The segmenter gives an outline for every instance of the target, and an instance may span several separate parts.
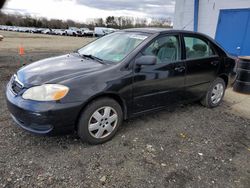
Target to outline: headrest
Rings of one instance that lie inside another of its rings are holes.
[[[167,41],[166,45],[165,43],[166,47],[171,48],[175,48],[175,47],[174,43],[169,41],[168,43]]]
[[[207,50],[207,46],[203,44],[194,44],[193,46],[193,50],[198,51],[206,52]]]

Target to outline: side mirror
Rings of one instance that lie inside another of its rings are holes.
[[[155,65],[157,62],[157,58],[155,56],[145,55],[146,56],[142,56],[136,59],[135,62],[136,65]]]

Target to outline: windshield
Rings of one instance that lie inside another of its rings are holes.
[[[111,34],[110,34],[99,39],[89,44],[78,50],[79,53],[84,56],[85,55],[96,57],[102,60],[110,62],[119,62],[122,60],[131,52],[141,43],[149,36],[146,34],[139,33],[133,32],[116,32]]]

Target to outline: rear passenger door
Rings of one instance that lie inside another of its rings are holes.
[[[186,70],[186,88],[187,98],[192,100],[196,98],[200,98],[208,88],[210,84],[217,76],[218,69],[220,64],[220,59],[212,45],[206,38],[191,34],[187,34],[183,36],[185,48]]]

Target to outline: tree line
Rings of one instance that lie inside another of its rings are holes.
[[[0,12],[0,25],[16,26],[29,27],[48,28],[61,29],[66,29],[69,27],[79,27],[77,28],[86,27],[92,29],[95,27],[109,27],[117,29],[122,29],[136,27],[171,27],[171,19],[169,18],[152,18],[148,19],[144,18],[139,18],[122,16],[118,17],[113,16],[109,16],[105,19],[101,18],[91,18],[87,19],[86,23],[82,23],[76,22],[72,20],[67,20],[65,21],[58,19],[36,18],[29,16],[6,14],[2,12]]]

